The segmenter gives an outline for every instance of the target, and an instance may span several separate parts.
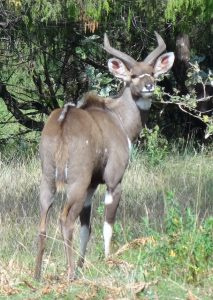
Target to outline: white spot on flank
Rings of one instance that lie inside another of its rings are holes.
[[[105,251],[105,256],[106,258],[109,254],[110,252],[110,246],[112,235],[112,225],[109,224],[109,223],[105,221],[104,223],[103,232],[104,237]]]
[[[111,194],[107,192],[106,191],[105,199],[104,203],[105,201],[105,205],[108,205],[112,203],[113,202],[113,198]]]
[[[128,136],[127,138],[129,151],[131,151],[132,147],[132,144]]]
[[[66,163],[65,170],[65,178],[67,181],[68,175],[68,165]]]
[[[89,229],[87,225],[83,225],[82,227],[81,225],[80,232],[80,254],[83,258],[84,256],[86,251],[86,247],[89,240],[90,232],[89,234]]]

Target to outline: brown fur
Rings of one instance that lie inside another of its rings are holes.
[[[140,62],[136,64],[136,66],[135,64],[131,70],[132,74],[136,76],[138,76],[146,73],[151,74],[152,74],[153,70],[153,67],[144,63],[145,62]]]
[[[90,190],[95,190],[98,184],[102,183],[106,183],[108,191],[113,195],[114,203],[106,210],[106,218],[107,222],[114,222],[116,211],[121,194],[120,184],[129,159],[129,151],[128,138],[132,141],[139,133],[141,129],[140,113],[133,99],[128,99],[130,93],[129,86],[122,96],[125,98],[111,99],[103,99],[94,94],[90,94],[85,97],[86,101],[80,108],[68,108],[63,122],[58,122],[62,109],[55,110],[48,119],[43,131],[40,146],[40,152],[42,163],[42,179],[40,196],[41,206],[41,214],[39,248],[36,265],[35,277],[39,279],[41,270],[41,264],[44,248],[44,243],[46,231],[46,217],[53,200],[53,196],[56,190],[61,190],[67,182],[67,200],[62,211],[60,219],[63,236],[66,243],[66,247],[69,269],[69,275],[71,279],[74,271],[72,261],[73,257],[71,244],[71,237],[75,219],[81,214],[81,222],[89,222],[88,213],[84,207],[84,203]],[[65,175],[65,169],[67,165],[67,179]]]
[[[82,102],[79,107],[79,108],[83,109],[87,109],[93,107],[104,109],[108,108],[111,103],[112,105],[113,101],[111,98],[105,98],[101,97],[94,92],[89,92],[85,94],[82,100]]]
[[[57,172],[56,181],[56,188],[57,192],[65,190],[64,189],[64,187],[67,179],[65,175],[65,173],[66,165],[68,161],[68,149],[66,141],[65,141],[62,139],[61,139],[55,153],[55,163]]]
[[[61,228],[64,240],[68,266],[68,273],[69,279],[74,279],[74,268],[72,242],[75,221],[79,217],[83,231],[82,235],[80,265],[83,263],[90,230],[91,198],[99,184],[106,184],[108,196],[105,200],[105,229],[104,233],[105,245],[105,256],[109,255],[111,236],[111,230],[121,195],[121,183],[128,164],[131,143],[136,139],[141,131],[144,115],[140,115],[139,107],[146,110],[144,103],[152,94],[154,86],[153,68],[142,63],[135,63],[134,72],[138,74],[148,73],[148,76],[133,78],[121,61],[117,60],[113,64],[113,58],[108,65],[113,74],[126,82],[125,87],[116,99],[100,97],[92,92],[84,95],[83,102],[78,108],[68,105],[63,109],[58,109],[52,112],[43,130],[40,145],[40,152],[42,164],[42,178],[40,190],[41,219],[39,227],[39,245],[35,271],[35,278],[40,279],[42,260],[45,246],[47,215],[52,204],[56,189],[60,189],[64,183],[67,183],[67,198],[60,217]],[[161,63],[161,59],[158,66],[159,73]]]

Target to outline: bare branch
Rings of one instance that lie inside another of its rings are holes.
[[[177,104],[180,109],[184,112],[193,117],[198,119],[204,123],[205,123],[202,118],[203,117],[201,117],[198,115],[196,115],[192,113],[188,110],[187,110],[182,107],[187,107],[184,105],[179,103]]]
[[[32,130],[36,130],[41,131],[43,127],[43,122],[37,121],[32,119],[28,117],[18,108],[18,104],[16,99],[8,92],[5,85],[1,83],[0,84],[0,96],[4,101],[7,107],[8,111],[10,111],[15,118],[17,119],[20,124]]]
[[[47,59],[46,60],[46,55],[47,54],[43,53],[44,61],[44,70],[45,78],[45,82],[47,85],[48,86],[51,98],[51,104],[53,104],[53,109],[55,108],[59,108],[59,105],[57,100],[56,97],[52,82],[51,82],[49,73]]]

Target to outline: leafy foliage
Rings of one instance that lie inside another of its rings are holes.
[[[175,193],[170,191],[165,200],[166,202],[165,231],[167,238],[158,244],[161,249],[160,252],[165,259],[165,267],[169,269],[174,268],[181,270],[183,267],[183,275],[188,282],[197,282],[202,274],[205,273],[208,267],[209,260],[212,256],[213,238],[212,234],[213,226],[213,218],[211,217],[207,218],[200,226],[196,216],[188,207],[184,215],[183,214],[175,198]]]
[[[186,21],[184,22],[185,26],[190,26],[192,21],[194,22],[197,21],[208,21],[212,19],[213,17],[213,2],[208,0],[169,0],[166,9],[165,14],[166,18],[174,23],[178,22],[180,20],[182,12],[185,11],[187,14],[183,17],[186,18],[187,16],[187,23]]]
[[[207,88],[212,86],[212,71],[209,69],[205,71],[201,69],[199,63],[198,65],[199,58],[194,58],[196,59],[194,62],[190,63],[190,67],[187,73],[187,78],[185,82],[189,92],[185,95],[181,95],[179,89],[174,87],[173,90],[173,94],[165,92],[164,88],[157,88],[155,92],[156,100],[166,104],[175,104],[184,112],[196,118],[202,122],[206,125],[205,132],[205,137],[206,139],[213,134],[213,129],[212,102],[212,95],[207,93]],[[199,100],[197,93],[194,88],[200,86],[203,93],[203,98],[200,94]]]
[[[14,122],[10,127],[12,131],[26,133],[29,137],[31,130],[40,130],[46,118],[54,108],[62,106],[65,102],[72,101],[76,103],[83,93],[89,89],[95,89],[102,95],[109,95],[118,91],[117,82],[106,73],[106,55],[101,48],[103,33],[107,31],[113,45],[131,55],[138,60],[142,60],[150,50],[155,47],[156,43],[152,32],[157,29],[164,38],[169,49],[175,50],[175,36],[184,29],[192,38],[192,53],[203,57],[203,61],[199,63],[200,71],[192,70],[188,73],[189,87],[198,83],[209,84],[210,77],[206,65],[211,69],[212,58],[211,54],[212,44],[211,34],[212,2],[206,0],[168,1],[144,0],[130,2],[125,0],[120,1],[104,0],[91,0],[84,2],[77,0],[54,1],[44,0],[6,0],[1,4],[0,31],[1,46],[0,65],[0,83],[5,93],[0,94],[9,112],[8,117],[4,122]],[[205,134],[208,138],[212,133],[212,118],[210,113],[206,114],[196,111],[195,102],[197,97],[191,88],[189,95],[180,94],[173,78],[170,79],[172,86],[176,88],[167,102],[168,98],[168,93],[159,92],[162,106],[166,107],[169,102],[175,103],[180,111],[186,114],[194,116],[208,126]],[[2,133],[4,140],[12,134],[7,131]],[[160,112],[156,110],[151,122],[156,124],[156,115]],[[10,101],[6,99],[6,91]],[[169,122],[165,118],[165,123]]]
[[[39,219],[39,208],[38,203],[40,175],[40,163],[37,157],[30,154],[26,159],[16,155],[12,158],[0,157],[0,179],[1,195],[0,199],[1,209],[0,216],[2,227],[0,254],[0,274],[1,278],[0,297],[4,299],[8,297],[19,299],[35,298],[42,299],[73,299],[77,298],[90,299],[93,294],[95,299],[105,299],[109,294],[116,299],[123,297],[130,299],[139,298],[155,299],[156,295],[161,299],[186,299],[189,289],[200,299],[212,300],[212,241],[212,184],[213,172],[212,155],[200,154],[191,154],[186,157],[172,155],[168,159],[150,169],[147,155],[142,154],[132,161],[124,179],[123,192],[113,236],[113,254],[109,261],[104,260],[103,249],[103,221],[104,205],[103,198],[104,190],[102,186],[97,192],[93,201],[92,230],[84,268],[78,270],[78,280],[68,284],[65,267],[66,263],[58,220],[64,200],[59,194],[50,212],[43,278],[41,283],[36,282],[32,279],[35,260],[37,237],[37,223]],[[78,224],[76,224],[76,233],[74,239],[75,259],[78,254],[79,242]],[[200,215],[200,208],[204,213]]]
[[[144,145],[145,153],[147,154],[149,163],[152,167],[153,166],[160,164],[167,155],[168,153],[168,142],[165,137],[163,137],[160,133],[159,127],[157,125],[152,129],[144,128],[141,133],[140,137],[145,139],[144,141]]]

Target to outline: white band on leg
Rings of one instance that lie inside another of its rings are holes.
[[[110,246],[112,235],[112,225],[111,225],[107,222],[105,220],[103,230],[104,241],[105,247],[105,257],[107,257],[110,253]]]

